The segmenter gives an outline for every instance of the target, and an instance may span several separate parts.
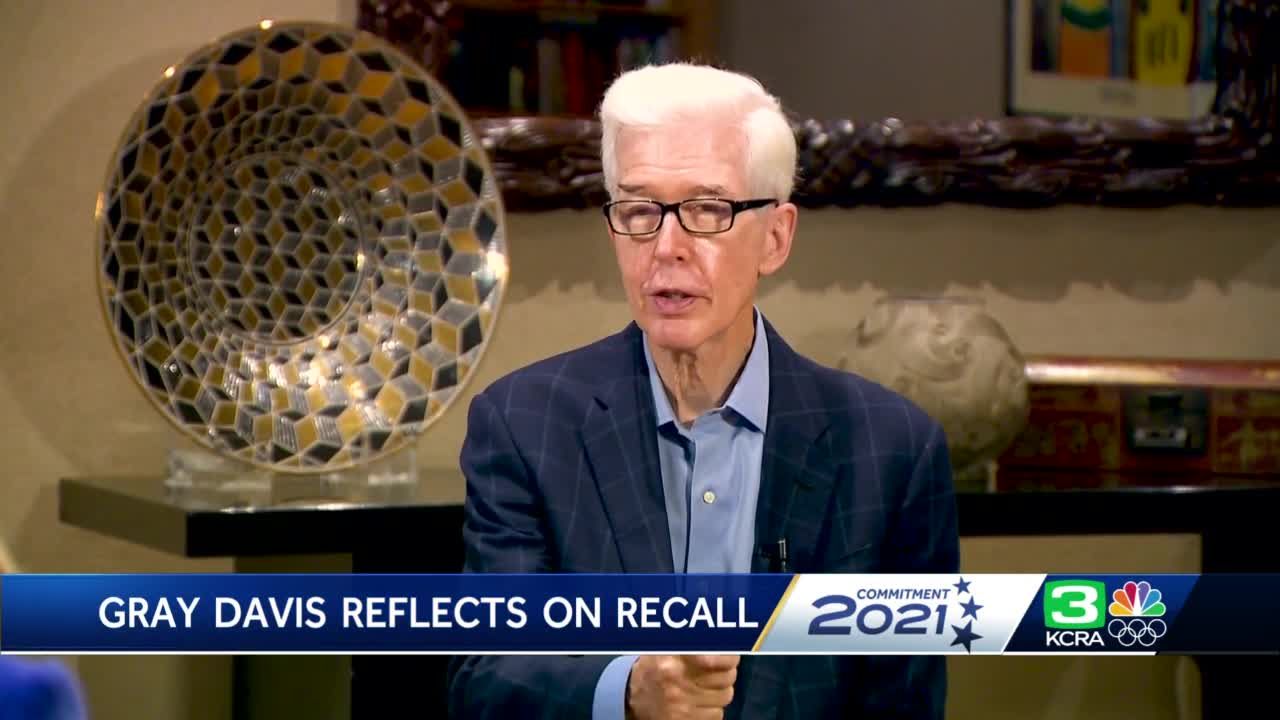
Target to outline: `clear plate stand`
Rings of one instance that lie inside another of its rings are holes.
[[[319,470],[307,472],[280,472],[203,450],[174,449],[169,452],[164,484],[168,500],[190,507],[250,510],[256,508],[281,507],[333,507],[368,504],[392,504],[410,501],[417,492],[419,477],[416,448],[421,429],[405,429],[400,432],[409,436],[397,450],[379,456],[371,449],[374,445],[368,437],[353,445],[362,456],[350,467],[339,470]]]

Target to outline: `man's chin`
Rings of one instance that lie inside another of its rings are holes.
[[[673,352],[691,352],[699,348],[706,340],[706,334],[700,324],[691,318],[671,318],[652,318],[647,324],[646,332],[652,345],[658,348]]]

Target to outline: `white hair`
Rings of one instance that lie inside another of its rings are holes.
[[[759,81],[749,76],[708,66],[684,63],[644,66],[624,73],[611,84],[600,106],[602,133],[601,154],[606,187],[611,196],[616,196],[618,188],[616,147],[619,130],[625,127],[652,127],[678,122],[688,122],[712,119],[738,125],[744,133],[746,149],[744,161],[749,191],[753,197],[769,197],[784,202],[790,198],[795,182],[797,148],[794,134],[778,99],[767,92]]]

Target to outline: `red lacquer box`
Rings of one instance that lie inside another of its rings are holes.
[[[1130,485],[1280,481],[1280,362],[1034,357],[1027,360],[1031,412],[1027,425],[999,460],[996,489]]]

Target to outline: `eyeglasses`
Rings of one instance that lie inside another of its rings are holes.
[[[667,213],[674,210],[679,224],[689,233],[704,234],[724,233],[732,228],[736,217],[739,213],[777,203],[776,199],[754,199],[738,201],[714,198],[694,198],[672,203],[663,203],[651,200],[623,200],[606,203],[602,209],[612,231],[620,235],[647,235],[657,232],[661,227]]]

